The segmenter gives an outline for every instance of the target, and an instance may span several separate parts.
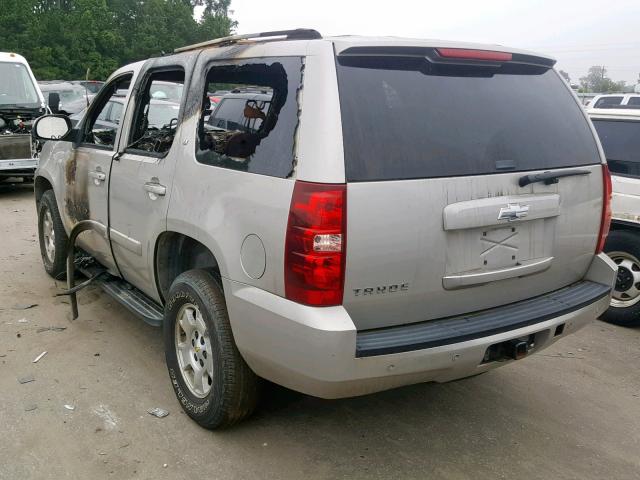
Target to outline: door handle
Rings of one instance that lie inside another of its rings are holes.
[[[166,188],[165,186],[158,183],[150,182],[146,182],[144,185],[144,189],[150,194],[150,198],[154,199],[151,194],[158,196],[164,196],[166,193]]]
[[[100,171],[89,171],[88,174],[89,177],[94,179],[94,184],[98,185],[106,179],[106,174]]]

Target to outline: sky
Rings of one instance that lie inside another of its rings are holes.
[[[640,0],[509,0],[452,0],[436,2],[424,0],[315,0],[231,0],[232,18],[238,21],[237,33],[245,33],[302,27],[316,29],[325,36],[347,34],[398,36],[417,38],[430,38],[498,44],[537,51],[553,56],[558,60],[557,67],[568,72],[576,84],[592,65],[605,65],[610,78],[616,81],[624,80],[629,84],[637,84],[640,71]]]

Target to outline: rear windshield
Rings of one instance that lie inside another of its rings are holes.
[[[593,119],[593,123],[597,131],[606,156],[610,171],[615,174],[625,176],[640,177],[640,122],[636,121],[625,121],[603,120]]]
[[[350,56],[338,58],[338,75],[347,181],[362,181],[444,177],[558,168],[599,163],[600,159],[594,137],[580,108],[555,71],[542,67],[504,66],[490,69],[476,66],[434,67],[423,57],[379,57]]]

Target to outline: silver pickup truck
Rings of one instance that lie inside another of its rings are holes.
[[[256,404],[261,378],[322,398],[354,396],[424,381],[443,382],[476,375],[539,351],[581,327],[607,310],[617,268],[602,251],[609,227],[610,179],[601,149],[589,119],[549,58],[503,47],[398,38],[324,37],[312,30],[294,30],[229,37],[178,49],[175,54],[127,65],[113,74],[73,130],[65,117],[47,116],[37,121],[33,135],[45,142],[35,184],[41,252],[46,272],[57,277],[75,269],[64,261],[75,246],[75,265],[146,322],[162,326],[169,377],[183,409],[207,429],[229,426],[250,414]]]
[[[21,177],[25,179],[32,179],[38,163],[36,149],[32,148],[32,144],[30,132],[34,120],[45,112],[45,104],[43,96],[25,58],[17,54],[0,52],[0,181],[12,177]]]

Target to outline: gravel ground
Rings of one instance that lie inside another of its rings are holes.
[[[181,478],[235,479],[442,478],[640,479],[640,329],[623,329],[597,321],[539,354],[472,379],[444,384],[423,384],[349,400],[324,401],[269,385],[260,408],[252,418],[230,431],[212,432],[201,429],[182,412],[174,396],[165,367],[160,330],[147,326],[97,289],[88,288],[79,294],[80,318],[71,322],[67,300],[54,296],[57,286],[42,269],[36,231],[36,217],[31,186],[0,186],[0,347],[0,479]],[[161,420],[145,413],[155,407],[166,408],[171,414]],[[36,363],[31,362],[45,350],[47,354]],[[22,384],[18,380],[31,376],[33,381]],[[40,330],[49,327],[65,327],[61,330]]]

